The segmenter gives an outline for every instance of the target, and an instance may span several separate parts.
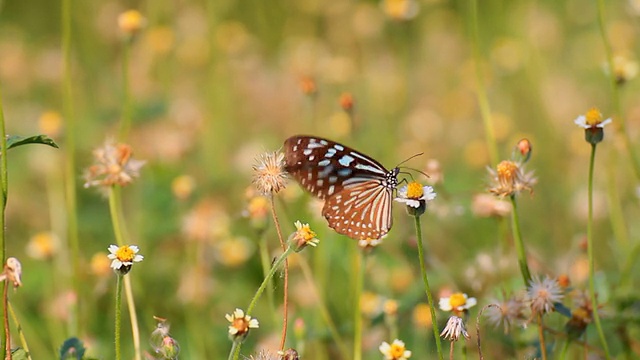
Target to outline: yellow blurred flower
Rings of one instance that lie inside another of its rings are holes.
[[[430,308],[427,303],[419,303],[414,307],[412,315],[414,325],[418,328],[424,328],[432,326],[432,318]]]
[[[38,119],[38,123],[39,131],[44,134],[50,137],[57,137],[60,133],[62,129],[63,120],[61,115],[58,111],[49,110],[43,112]]]
[[[231,237],[216,243],[217,256],[217,260],[224,265],[230,267],[237,267],[244,264],[254,252],[254,247],[245,237]]]
[[[39,259],[39,260],[52,258],[56,253],[59,248],[60,242],[57,236],[51,232],[40,232],[32,236],[27,244],[26,250],[26,254],[35,259]]]
[[[90,265],[91,273],[99,277],[107,276],[112,274],[111,264],[111,260],[107,256],[106,252],[98,252],[92,256]]]
[[[193,192],[196,186],[195,181],[192,176],[186,175],[182,175],[177,177],[173,180],[171,185],[172,191],[175,197],[180,200],[184,200],[188,198]]]
[[[129,10],[120,14],[117,19],[119,28],[125,35],[130,36],[134,35],[146,26],[146,20],[139,11],[135,10]]]
[[[419,9],[418,3],[414,0],[382,0],[381,6],[385,14],[394,20],[403,21],[409,20],[414,18],[417,16]]]

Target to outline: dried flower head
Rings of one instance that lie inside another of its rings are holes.
[[[116,245],[110,245],[108,249],[110,253],[107,257],[112,260],[111,267],[113,269],[120,275],[125,275],[130,271],[132,266],[134,262],[141,262],[144,258],[143,256],[138,254],[139,250],[138,246],[132,245],[124,245],[119,247]]]
[[[15,288],[22,286],[21,278],[22,276],[22,269],[20,261],[14,257],[8,257],[3,271],[0,275],[0,281],[4,281],[7,280],[12,283]]]
[[[493,301],[494,305],[488,308],[485,313],[489,321],[497,327],[499,326],[503,326],[505,334],[509,332],[512,325],[516,324],[524,320],[525,316],[524,314],[526,307],[524,300],[521,298],[516,296],[512,296],[500,301]]]
[[[305,247],[309,246],[316,247],[320,240],[316,238],[317,234],[312,230],[310,228],[309,224],[303,224],[299,221],[296,221],[294,224],[296,228],[296,232],[292,233],[289,239],[290,244],[294,247],[296,252],[302,251]]]
[[[462,293],[454,293],[447,297],[440,298],[439,302],[439,306],[442,311],[449,311],[453,312],[458,315],[466,311],[477,304],[477,300],[472,297],[468,297],[467,293]]]
[[[396,338],[391,344],[384,342],[379,346],[379,350],[384,356],[385,360],[406,360],[412,356],[412,352],[406,349],[404,342]]]
[[[132,149],[129,145],[123,144],[115,144],[109,139],[103,146],[94,150],[93,152],[95,164],[89,167],[85,173],[85,188],[93,186],[107,188],[115,185],[124,186],[130,184],[135,178],[139,177],[139,171],[146,162],[138,160],[132,158]]]
[[[259,327],[259,323],[257,319],[255,319],[248,315],[246,315],[242,309],[236,308],[232,314],[226,314],[225,318],[231,323],[228,328],[228,332],[230,337],[233,341],[243,340],[247,335],[250,329]]]
[[[532,311],[537,314],[544,314],[553,311],[556,303],[560,302],[563,298],[562,289],[555,278],[551,278],[547,276],[543,279],[535,276],[530,282],[529,286],[527,289],[527,295]]]
[[[513,161],[505,160],[498,164],[495,170],[490,168],[488,170],[491,176],[492,185],[489,189],[490,192],[500,197],[513,196],[524,190],[532,191],[532,187],[537,181],[532,172],[526,173],[524,170],[524,166]]]
[[[448,320],[446,325],[440,335],[443,339],[448,340],[453,342],[459,340],[461,335],[466,339],[470,338],[462,318],[455,316],[451,316]]]
[[[286,187],[287,181],[287,174],[284,168],[284,153],[278,151],[261,154],[256,160],[256,164],[253,166],[254,174],[253,182],[259,192],[264,195],[269,195],[277,193]]]

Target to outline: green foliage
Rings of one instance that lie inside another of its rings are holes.
[[[55,148],[59,148],[59,147],[54,140],[45,135],[37,135],[26,137],[14,135],[15,136],[9,136],[7,140],[7,148],[10,149],[25,145],[32,144],[38,144],[47,145]]]

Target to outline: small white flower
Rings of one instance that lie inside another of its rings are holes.
[[[467,310],[477,304],[477,300],[473,297],[468,297],[467,293],[455,293],[448,297],[440,298],[439,302],[439,306],[441,310],[446,311],[462,311]]]
[[[111,268],[118,270],[124,266],[131,266],[135,262],[140,262],[145,258],[141,255],[137,254],[139,250],[138,246],[134,245],[126,245],[119,247],[116,245],[110,245],[108,249],[110,253],[108,256],[109,259],[113,260],[111,264]]]
[[[258,320],[248,315],[246,315],[242,309],[236,308],[232,314],[226,314],[225,318],[231,323],[228,328],[228,334],[234,337],[244,336],[248,333],[251,328],[258,328],[259,324]]]
[[[591,108],[586,114],[578,116],[573,122],[580,127],[585,129],[600,128],[604,128],[604,126],[612,122],[612,118],[603,119],[602,113],[596,108]]]
[[[429,202],[436,198],[436,194],[431,186],[422,186],[416,182],[412,182],[398,190],[398,195],[394,200],[405,204],[410,207],[417,208],[421,206],[421,202]]]
[[[412,351],[406,350],[404,342],[400,340],[395,339],[392,344],[388,344],[387,342],[383,342],[379,347],[380,352],[384,355],[386,360],[406,360],[412,356]]]

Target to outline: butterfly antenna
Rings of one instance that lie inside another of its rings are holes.
[[[423,152],[416,154],[410,157],[398,164],[397,164],[396,168],[397,166],[399,169],[400,165],[401,165],[416,157],[420,156],[424,154]]]

